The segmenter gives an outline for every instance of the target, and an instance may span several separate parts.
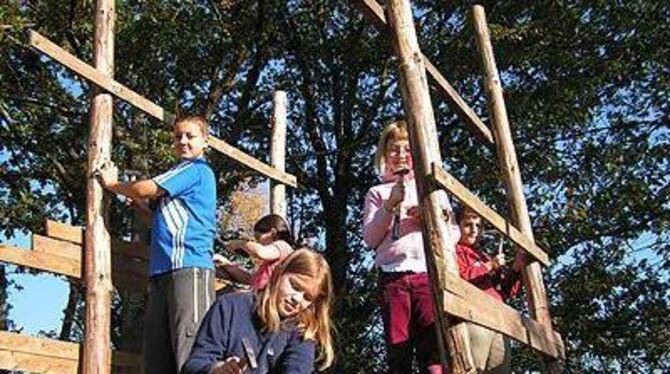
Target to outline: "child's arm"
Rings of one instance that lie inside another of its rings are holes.
[[[511,268],[505,268],[503,272],[504,278],[501,284],[501,289],[506,299],[513,297],[519,294],[521,290],[521,272],[526,264],[526,255],[523,250],[517,249],[514,261]]]
[[[393,215],[392,211],[385,208],[384,203],[386,202],[377,191],[370,190],[366,196],[364,205],[363,220],[363,240],[371,248],[375,249],[379,246],[386,236],[391,226]]]
[[[113,163],[107,162],[100,168],[96,170],[95,175],[103,188],[112,192],[123,195],[135,200],[155,198],[162,197],[166,192],[158,186],[154,181],[150,179],[131,182],[118,182],[118,169]]]
[[[231,261],[225,257],[219,254],[214,254],[213,259],[216,268],[223,270],[229,277],[233,281],[237,283],[245,284],[249,285],[251,282],[252,273],[243,268],[239,265]]]
[[[266,246],[259,243],[252,241],[236,240],[229,243],[229,249],[234,250],[243,250],[251,256],[259,259],[265,261],[274,261],[280,259],[281,255],[280,249],[276,245],[272,244]]]
[[[251,283],[252,273],[247,270],[236,264],[230,264],[228,265],[223,265],[222,268],[229,274],[233,281],[241,284],[250,285]]]

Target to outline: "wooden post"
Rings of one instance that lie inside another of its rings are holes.
[[[512,221],[528,239],[534,242],[534,237],[525,198],[523,192],[523,186],[503,96],[502,86],[496,65],[491,42],[484,8],[476,4],[473,8],[473,14],[475,33],[485,75],[485,87],[488,97],[489,108],[499,163],[503,173],[509,203],[512,209]],[[528,296],[529,309],[535,319],[549,331],[553,330],[545,288],[543,281],[540,264],[533,260],[525,268],[522,275]],[[549,372],[560,372],[560,365],[555,361],[546,366]]]
[[[271,145],[271,166],[281,171],[285,171],[286,138],[287,104],[287,96],[285,91],[275,91],[273,97],[273,115]],[[275,181],[271,181],[271,213],[286,217],[286,206],[285,191],[286,187],[283,183],[279,183]]]
[[[104,197],[104,191],[92,174],[102,161],[111,159],[112,115],[113,110],[112,95],[94,87],[90,118],[90,133],[88,145],[87,209],[86,218],[84,265],[84,280],[86,296],[85,329],[84,343],[81,368],[83,374],[100,373],[111,373],[111,349],[110,345],[112,280],[111,275],[111,249],[110,238],[106,225],[108,203]],[[97,0],[95,12],[94,59],[95,68],[111,78],[114,70],[114,40],[115,0]]]
[[[408,0],[390,0],[387,5],[386,16],[390,29],[394,52],[397,57],[400,74],[400,84],[410,136],[416,182],[423,222],[422,228],[427,265],[435,301],[436,315],[436,328],[440,337],[438,341],[443,365],[446,366],[445,343],[449,347],[452,371],[459,373],[474,371],[473,359],[469,347],[468,333],[465,324],[459,323],[447,330],[448,323],[444,317],[444,307],[443,290],[446,286],[444,275],[445,270],[458,276],[458,266],[456,262],[455,249],[450,246],[449,234],[440,204],[439,191],[432,186],[429,179],[433,164],[442,165],[433,110],[429,93],[423,58],[417,41],[410,4]]]

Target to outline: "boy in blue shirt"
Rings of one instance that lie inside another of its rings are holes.
[[[145,218],[150,218],[151,230],[149,297],[146,312],[143,352],[144,373],[178,373],[188,357],[201,321],[214,299],[213,246],[216,230],[216,181],[212,170],[204,158],[204,151],[207,146],[208,124],[205,118],[198,116],[183,116],[175,120],[173,131],[174,149],[181,162],[166,172],[151,179],[125,183],[117,181],[118,170],[109,162],[96,172],[99,181],[105,189],[132,199],[133,205]],[[153,200],[153,204],[145,204],[146,199]]]

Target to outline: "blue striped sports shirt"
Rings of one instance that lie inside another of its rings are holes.
[[[166,172],[153,178],[154,182],[167,193],[159,200],[153,215],[153,224],[151,237],[150,276],[158,275],[179,269],[192,267],[212,269],[213,265],[212,257],[214,240],[216,231],[216,185],[214,173],[203,157],[193,160],[184,160]]]

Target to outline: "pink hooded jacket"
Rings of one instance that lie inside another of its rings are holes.
[[[391,236],[393,214],[386,212],[383,206],[385,200],[389,198],[391,191],[398,177],[388,173],[382,178],[383,183],[373,187],[366,193],[363,217],[363,238],[366,244],[376,250],[375,265],[385,272],[403,271],[426,272],[427,270],[423,248],[423,241],[421,229],[421,222],[407,215],[408,209],[418,205],[418,201],[415,180],[411,174],[405,177],[405,199],[401,202],[400,235],[399,239],[393,240]],[[454,246],[459,241],[460,231],[454,217],[446,192],[440,191],[441,206],[449,215],[449,245]]]

